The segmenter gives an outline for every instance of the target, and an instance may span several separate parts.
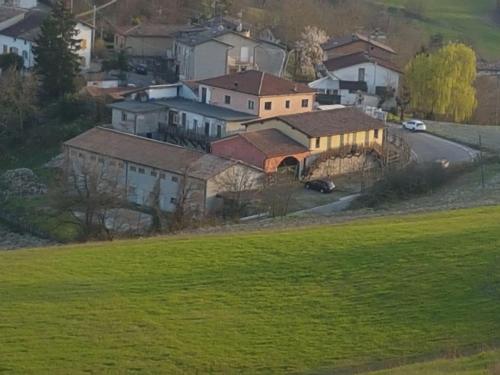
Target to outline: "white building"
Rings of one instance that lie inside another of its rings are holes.
[[[15,53],[23,58],[25,68],[29,69],[33,68],[35,64],[33,50],[34,43],[40,32],[40,28],[44,20],[49,15],[45,12],[36,10],[26,11],[18,11],[13,13],[12,9],[8,8],[0,7],[0,54]],[[89,69],[91,60],[91,55],[93,36],[93,31],[92,27],[79,21],[76,26],[78,33],[76,38],[81,40],[80,50],[78,52],[81,59],[81,65],[84,70]]]
[[[361,52],[330,59],[324,62],[324,66],[329,73],[341,81],[349,81],[366,82],[367,89],[367,93],[371,95],[380,95],[384,90],[391,89],[397,91],[399,87],[399,83],[402,72],[393,62],[369,55],[364,52]]]
[[[242,123],[257,118],[254,115],[222,107],[199,102],[196,94],[191,87],[182,83],[153,86],[143,89],[138,89],[128,95],[128,100],[114,103],[109,105],[112,110],[112,127],[117,130],[150,138],[173,142],[205,149],[210,141],[236,133],[243,130]]]
[[[264,174],[262,170],[237,161],[208,154],[166,143],[156,141],[113,130],[98,127],[90,130],[66,142],[64,146],[66,165],[76,177],[82,177],[86,174],[95,173],[126,192],[127,200],[131,203],[147,207],[153,206],[155,201],[159,203],[160,209],[171,213],[177,208],[181,198],[190,207],[184,207],[202,215],[209,215],[218,209],[222,203],[220,194],[228,191],[230,185],[226,182],[232,178],[245,178],[250,189],[258,188]]]
[[[0,0],[0,6],[8,6],[17,8],[30,9],[35,8],[39,5],[37,0]]]
[[[369,96],[367,92],[368,90],[366,82],[362,81],[343,81],[330,73],[328,75],[308,84],[310,87],[316,90],[318,94],[316,97],[317,103],[326,105],[339,104],[348,106],[360,104],[360,101],[364,102],[367,98]]]

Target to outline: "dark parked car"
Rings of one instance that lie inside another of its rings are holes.
[[[330,193],[335,189],[335,185],[332,181],[324,180],[314,180],[306,182],[305,187],[307,189],[318,191],[322,193]]]
[[[147,75],[148,73],[148,69],[146,65],[144,64],[138,64],[135,68],[135,72],[138,74]]]

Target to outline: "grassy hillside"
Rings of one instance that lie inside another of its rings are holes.
[[[493,18],[496,0],[416,0],[425,2],[425,19],[419,22],[431,33],[441,33],[451,39],[458,39],[467,41],[475,46],[478,50],[481,56],[490,59],[500,59],[500,24],[495,24]],[[396,9],[402,9],[409,0],[374,0],[375,2],[385,4],[393,7]]]
[[[419,364],[405,366],[386,371],[373,372],[369,375],[438,375],[442,374],[465,375],[495,375],[500,373],[500,350],[496,350],[482,353],[466,357],[461,357],[453,359],[447,359],[437,360]]]
[[[205,237],[156,239],[0,253],[0,373],[123,373],[127,372],[162,373],[257,373],[326,372],[342,367],[454,351],[459,348],[491,343],[500,340],[500,207],[355,222],[348,225],[311,228],[277,233],[267,232]]]

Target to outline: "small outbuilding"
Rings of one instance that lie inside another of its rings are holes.
[[[298,176],[304,167],[305,159],[310,156],[310,151],[303,145],[282,133],[280,130],[271,128],[252,132],[242,133],[213,142],[211,146],[213,154],[222,157],[236,159],[264,170],[267,174],[271,174],[279,172],[284,172],[291,173]]]

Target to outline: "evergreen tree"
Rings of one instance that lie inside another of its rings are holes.
[[[78,52],[82,40],[76,39],[78,32],[76,28],[76,21],[68,9],[66,9],[64,0],[57,0],[50,15],[44,22],[41,27],[41,32],[35,43],[34,51],[35,61],[35,68],[41,79],[43,95],[50,99],[56,99],[75,91],[75,80],[80,70],[80,60]]]

